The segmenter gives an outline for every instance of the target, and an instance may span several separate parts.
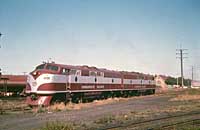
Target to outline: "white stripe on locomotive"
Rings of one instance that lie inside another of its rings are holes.
[[[122,84],[122,79],[120,78],[113,78],[103,77],[85,76],[75,75],[71,75],[65,76],[67,75],[51,74],[42,74],[35,80],[32,75],[28,75],[28,77],[27,81],[30,85],[31,87],[31,91],[32,91],[36,92],[38,87],[43,84],[50,83],[70,83],[85,84],[83,83],[90,84]],[[141,84],[146,85],[154,85],[155,83],[155,81],[154,80],[150,80],[134,79],[123,79],[123,84],[126,85],[137,85]],[[95,83],[95,79],[96,77],[96,81]]]

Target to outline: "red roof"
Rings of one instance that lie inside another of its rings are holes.
[[[17,84],[15,85],[21,84],[19,85],[23,84],[27,84],[26,83],[27,76],[25,75],[2,75],[1,78],[7,78],[8,79],[7,82],[9,84]],[[0,80],[0,84],[3,84],[5,82],[2,80]]]

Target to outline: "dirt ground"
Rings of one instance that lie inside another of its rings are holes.
[[[69,123],[73,125],[78,129],[88,129],[86,128],[93,129],[100,128],[105,125],[112,123],[118,123],[119,121],[122,123],[126,121],[135,120],[140,120],[149,118],[149,119],[175,113],[179,113],[192,111],[196,111],[200,110],[200,90],[186,89],[188,90],[176,90],[160,94],[145,96],[126,98],[121,98],[109,99],[101,101],[95,101],[91,103],[81,104],[68,104],[68,106],[64,106],[61,104],[56,106],[52,106],[48,108],[42,108],[35,110],[23,110],[19,112],[6,112],[0,115],[0,130],[28,130],[33,129],[31,130],[39,129],[43,126],[48,122],[52,122],[56,121],[60,122]],[[20,105],[25,102],[20,100],[21,104]],[[8,100],[6,104],[10,104]],[[17,107],[17,105],[14,106]]]

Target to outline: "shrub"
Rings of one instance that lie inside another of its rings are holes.
[[[73,126],[71,125],[73,124],[67,124],[59,122],[49,122],[44,126],[46,127],[42,127],[42,128],[38,130],[75,130]]]
[[[96,124],[108,124],[112,123],[116,120],[114,116],[108,115],[110,116],[106,116],[95,121]]]
[[[43,106],[38,106],[37,110],[35,111],[38,113],[43,113],[47,111],[46,108],[42,107]]]

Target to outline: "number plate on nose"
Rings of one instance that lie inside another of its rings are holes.
[[[37,86],[37,82],[32,82],[32,86],[35,86],[33,87]]]

